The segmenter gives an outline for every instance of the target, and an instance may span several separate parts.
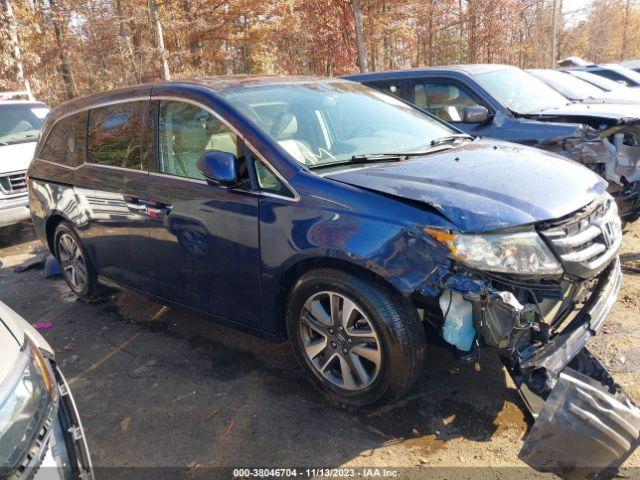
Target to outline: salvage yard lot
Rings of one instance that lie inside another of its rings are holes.
[[[129,293],[118,292],[92,305],[76,299],[61,278],[44,279],[41,264],[17,273],[45,253],[27,223],[17,232],[0,237],[0,299],[32,323],[49,322],[53,325],[41,332],[57,351],[57,358],[75,394],[95,466],[136,466],[211,467],[368,466],[420,467],[525,466],[517,458],[528,425],[517,394],[494,355],[484,351],[480,371],[459,363],[445,349],[431,345],[426,376],[406,400],[377,412],[356,414],[329,406],[304,380],[287,343],[276,344],[227,328],[192,314],[162,306]],[[640,222],[626,230],[622,252],[625,280],[617,303],[601,334],[590,342],[590,347],[634,400],[640,400]],[[640,454],[636,451],[624,466],[640,468]]]

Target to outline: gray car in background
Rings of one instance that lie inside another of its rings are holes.
[[[607,90],[585,80],[573,75],[568,71],[548,69],[528,69],[527,72],[534,76],[570,100],[585,103],[633,103],[640,104],[640,92],[626,87]],[[595,76],[603,80],[608,80],[601,77]]]
[[[11,480],[69,480],[74,479],[93,480],[93,472],[84,432],[71,391],[55,361],[53,349],[33,327],[15,312],[0,301],[0,478]]]

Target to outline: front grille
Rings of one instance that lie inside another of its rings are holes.
[[[567,274],[582,278],[591,278],[607,266],[618,250],[622,240],[621,224],[616,205],[611,196],[607,194],[596,202],[566,219],[541,227],[540,232],[560,259]]]
[[[26,178],[26,171],[0,175],[0,189],[5,195],[9,195],[23,193],[27,191]]]

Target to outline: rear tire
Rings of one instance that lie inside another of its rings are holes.
[[[422,374],[426,347],[424,328],[414,307],[398,293],[380,282],[335,269],[319,269],[308,272],[297,281],[290,294],[286,318],[288,334],[295,355],[309,381],[331,401],[354,407],[373,407],[395,401],[405,394]]]
[[[89,258],[84,249],[78,236],[70,225],[64,222],[57,225],[54,235],[54,243],[55,255],[59,262],[63,277],[70,289],[81,298],[88,300],[94,299],[100,296],[100,288],[97,281],[97,275]]]

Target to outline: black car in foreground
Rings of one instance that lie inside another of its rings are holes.
[[[635,221],[640,215],[640,110],[636,105],[611,103],[601,104],[587,104],[571,101],[538,79],[520,69],[511,66],[490,64],[486,65],[464,65],[352,75],[347,78],[395,95],[452,124],[461,130],[473,135],[490,137],[545,149],[582,163],[608,180],[610,193],[616,198],[622,220],[626,222]]]

